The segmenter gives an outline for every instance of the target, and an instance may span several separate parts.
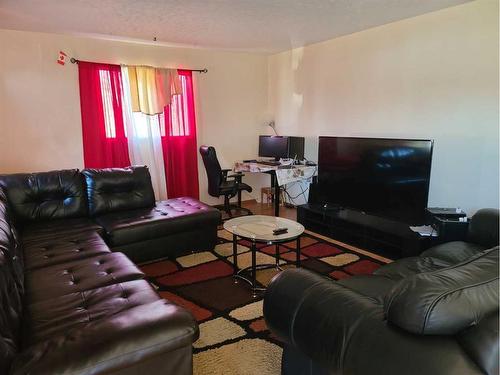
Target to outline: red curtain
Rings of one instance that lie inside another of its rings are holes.
[[[84,62],[78,62],[79,76],[81,111],[84,158],[84,164],[86,168],[126,167],[130,165],[127,140],[125,135],[122,112],[121,70],[119,65],[103,64]]]
[[[165,169],[165,174],[167,182],[167,191],[169,198],[185,196],[199,198],[198,170],[197,157],[196,124],[192,77],[192,71],[178,70],[183,90],[182,95],[175,95],[172,100],[171,104],[165,108],[164,118],[165,120],[165,127],[162,131],[162,145]]]

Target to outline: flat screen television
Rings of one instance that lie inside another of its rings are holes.
[[[318,200],[324,203],[357,210],[370,214],[400,221],[410,224],[419,224],[423,222],[428,200],[433,144],[433,140],[390,139],[372,138],[335,137],[321,136],[319,140],[318,163]]]

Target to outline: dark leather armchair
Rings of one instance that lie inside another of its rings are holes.
[[[244,175],[240,172],[229,174],[232,169],[222,169],[217,158],[215,147],[202,145],[199,150],[205,166],[208,180],[208,192],[210,196],[217,197],[224,196],[224,205],[219,207],[225,211],[229,217],[234,217],[233,212],[235,209],[239,212],[245,214],[251,214],[250,211],[241,207],[241,192],[244,191],[251,192],[252,188],[248,185],[242,182],[242,178]],[[230,199],[237,196],[238,202],[236,207],[230,204]]]
[[[355,276],[335,282],[303,269],[286,270],[275,277],[266,291],[264,302],[264,316],[271,331],[286,342],[282,362],[282,375],[371,374],[441,375],[446,374],[499,374],[499,281],[498,210],[486,209],[478,211],[471,220],[467,242],[453,242],[437,246],[416,257],[404,258],[381,267],[372,275]]]

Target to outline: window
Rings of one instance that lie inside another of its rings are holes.
[[[110,74],[109,70],[99,70],[99,75],[101,87],[101,92],[104,115],[104,121],[106,138],[116,138],[115,119],[113,105],[112,91],[111,84]]]
[[[133,112],[134,120],[135,137],[140,138],[148,138],[150,126],[159,126],[161,137],[167,136],[166,129],[169,129],[169,136],[189,136],[191,127],[189,123],[188,109],[187,101],[183,94],[172,96],[171,104],[167,107],[165,113],[169,114],[169,120],[167,125],[165,122],[165,114],[149,116],[140,112]],[[109,71],[104,70],[100,70],[99,74],[101,86],[101,91],[104,113],[104,121],[106,138],[116,138],[115,119],[111,84]],[[183,93],[187,93],[187,80],[185,76],[179,75]],[[125,137],[127,129],[125,127]]]
[[[188,108],[187,101],[184,94],[188,92],[186,76],[181,75],[179,76],[181,83],[183,95],[174,95],[171,103],[167,111],[170,115],[170,120],[167,129],[169,129],[169,136],[189,136],[190,132],[189,130],[191,127],[189,123]],[[161,121],[161,135],[166,137],[165,120]]]

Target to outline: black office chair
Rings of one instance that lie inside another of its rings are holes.
[[[215,148],[211,146],[201,146],[199,150],[205,166],[208,179],[208,192],[210,196],[217,197],[224,196],[224,205],[214,206],[224,211],[227,215],[226,219],[236,216],[252,215],[251,211],[241,207],[241,192],[243,191],[252,192],[252,188],[248,185],[242,182],[242,177],[244,176],[240,171],[234,174],[228,175],[231,169],[222,169],[218,161]],[[230,204],[230,199],[237,195],[237,206]]]

